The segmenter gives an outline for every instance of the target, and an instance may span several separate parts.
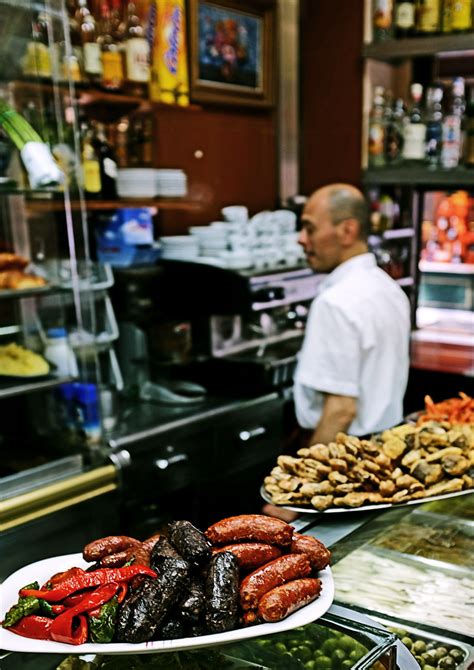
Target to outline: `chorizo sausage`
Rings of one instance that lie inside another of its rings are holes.
[[[224,551],[230,551],[236,556],[239,567],[243,570],[253,570],[281,556],[282,550],[276,546],[263,543],[249,542],[245,543],[233,544],[213,549],[213,553],[218,553]]]
[[[246,610],[251,609],[256,609],[261,598],[269,591],[291,580],[307,577],[311,572],[311,567],[308,557],[304,554],[289,554],[280,557],[259,568],[243,579],[240,588],[240,601],[242,609]]]
[[[317,598],[321,591],[321,580],[314,578],[305,578],[288,582],[271,590],[262,597],[258,605],[258,617],[266,622],[274,623],[281,620],[293,612],[308,604]]]
[[[329,565],[331,557],[331,553],[325,546],[325,545],[314,537],[306,535],[302,535],[298,533],[294,533],[290,549],[292,553],[301,554],[306,554],[308,557],[312,568],[316,570],[321,570]]]
[[[133,546],[137,546],[141,544],[139,540],[131,537],[115,535],[116,536],[109,536],[97,539],[86,545],[83,550],[83,556],[84,560],[89,562],[98,560],[109,554],[120,552]]]
[[[286,546],[291,544],[293,531],[293,527],[279,519],[263,515],[254,515],[250,514],[231,517],[222,520],[214,524],[208,528],[205,534],[212,544],[219,545],[238,543],[245,541],[250,541],[261,542],[281,546]]]
[[[127,562],[131,561],[135,564],[150,566],[150,559],[151,549],[146,547],[145,543],[142,543],[137,546],[130,547],[126,550],[105,556],[100,561],[100,567],[106,568],[123,566]]]
[[[142,546],[151,551],[153,547],[162,535],[159,533],[156,534],[146,539],[142,542]]]

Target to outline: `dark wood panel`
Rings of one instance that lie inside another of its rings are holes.
[[[272,111],[208,108],[188,114],[183,114],[176,110],[160,109],[155,118],[155,167],[184,169],[188,176],[189,200],[200,205],[199,212],[162,212],[159,217],[159,234],[176,234],[186,232],[189,225],[197,225],[219,219],[221,207],[232,204],[243,204],[249,207],[250,213],[277,206],[277,173],[276,122]]]
[[[362,99],[362,84],[363,66],[360,53],[363,34],[363,1],[353,0],[337,3],[332,0],[303,0],[301,18],[301,111],[302,115],[301,132],[301,191],[307,193],[322,185],[336,181],[345,181],[357,184],[360,180]]]

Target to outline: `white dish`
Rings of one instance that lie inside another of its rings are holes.
[[[51,641],[37,640],[20,636],[0,627],[0,649],[18,652],[72,654],[137,654],[173,651],[219,645],[262,636],[293,629],[314,621],[327,612],[334,600],[334,582],[329,566],[318,575],[322,582],[322,592],[318,599],[279,622],[260,624],[223,633],[173,640],[154,641],[138,644],[117,643],[72,645]],[[0,585],[0,620],[3,620],[5,613],[18,600],[18,592],[23,586],[36,580],[43,583],[54,574],[74,566],[85,568],[89,566],[79,553],[62,556],[58,556],[36,562],[22,568],[11,575]]]
[[[317,510],[308,506],[277,505],[275,506],[292,511],[307,514],[332,514],[349,513],[371,511],[379,510],[389,508],[400,508],[406,506],[422,504],[435,501],[447,499],[474,493],[474,488],[460,491],[407,501],[402,503],[390,503],[363,505],[359,507],[349,508],[339,508],[335,507],[322,511]],[[267,493],[262,485],[260,491],[261,497],[268,503],[273,504],[271,498]]]

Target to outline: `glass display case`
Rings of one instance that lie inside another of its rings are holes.
[[[452,500],[428,503],[412,509],[404,508],[388,511],[336,543],[333,548],[333,571],[336,587],[336,601],[370,614],[398,633],[424,667],[468,668],[473,659],[472,636],[472,600],[474,592],[473,570],[474,540],[474,498],[473,494]],[[452,658],[441,661],[443,654]]]
[[[101,393],[104,386],[121,388],[121,377],[112,345],[119,334],[107,292],[114,280],[110,269],[92,261],[84,185],[84,166],[80,151],[78,98],[75,79],[75,52],[71,44],[69,18],[62,0],[0,0],[0,409],[2,420],[0,431],[0,480],[2,491],[0,502],[0,528],[2,535],[0,550],[4,556],[21,541],[21,533],[32,532],[37,539],[31,552],[40,557],[54,546],[53,534],[64,524],[61,515],[68,511],[72,520],[78,505],[117,488],[117,471],[102,454]],[[9,559],[5,560],[0,578],[14,566]]]

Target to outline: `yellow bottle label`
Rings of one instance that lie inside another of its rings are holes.
[[[149,47],[148,43],[145,38],[136,37],[126,40],[125,46],[127,77],[129,81],[140,83],[146,83],[150,81]]]
[[[103,81],[104,86],[109,87],[119,88],[124,80],[123,71],[123,61],[120,52],[107,51],[102,53]]]
[[[85,191],[92,193],[99,193],[101,190],[101,185],[100,170],[99,161],[94,159],[85,159],[83,162],[84,186]]]
[[[30,76],[51,77],[52,73],[51,60],[50,53],[46,45],[40,43],[30,42],[27,47],[27,51],[24,57],[22,65],[23,73]]]
[[[431,33],[435,32],[439,29],[440,19],[440,0],[425,0],[419,5],[418,16],[418,31]]]
[[[451,30],[469,30],[472,26],[472,15],[471,0],[455,0],[452,2],[451,13]]]

